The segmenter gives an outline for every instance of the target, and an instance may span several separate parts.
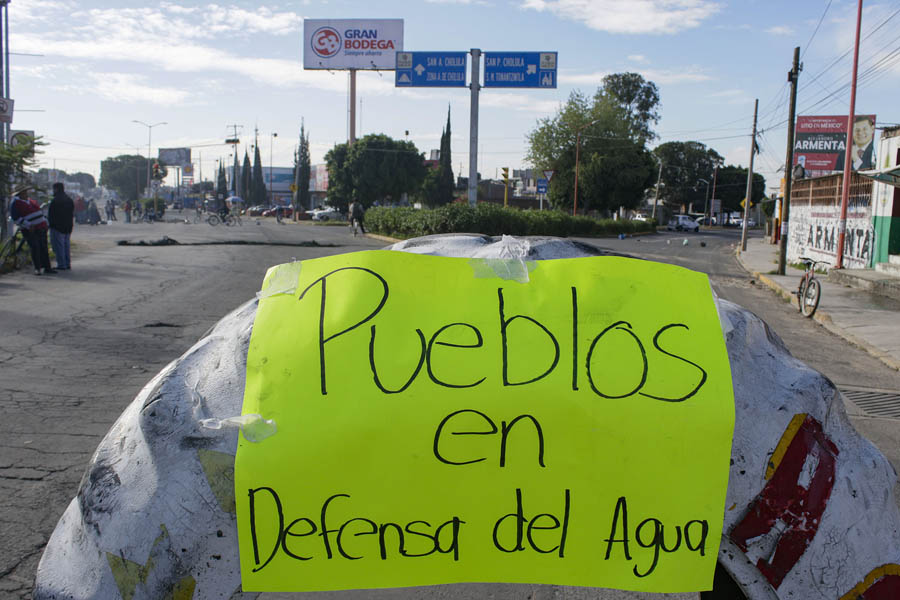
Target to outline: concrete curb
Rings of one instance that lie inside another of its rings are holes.
[[[833,319],[829,313],[819,308],[812,318],[827,330],[863,350],[893,369],[900,370],[900,362],[885,352],[862,339],[848,332],[834,323]],[[739,263],[751,276],[764,284],[781,297],[790,301],[795,300],[795,295],[770,278],[760,272],[751,270],[742,260],[739,247],[735,252]]]

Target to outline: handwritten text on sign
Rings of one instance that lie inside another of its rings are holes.
[[[532,263],[527,284],[483,275],[495,263],[374,250],[278,266],[268,273],[250,341],[244,411],[277,421],[278,434],[259,443],[239,442],[235,477],[243,590],[293,591],[396,587],[463,582],[547,583],[664,592],[710,589],[720,537],[733,425],[733,401],[729,364],[707,276],[667,265],[615,257],[565,259]]]

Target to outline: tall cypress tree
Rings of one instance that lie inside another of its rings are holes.
[[[455,188],[451,162],[451,134],[450,109],[448,105],[448,114],[446,126],[442,134],[440,149],[439,174],[437,194],[437,204],[442,205],[451,203],[453,199],[453,192]]]
[[[240,195],[245,201],[252,202],[251,183],[251,177],[252,171],[250,161],[246,149],[245,150],[245,154],[241,171],[240,183],[241,191]]]
[[[227,195],[228,191],[225,169],[223,164],[220,160],[217,176],[217,185],[216,189],[217,199],[217,204],[219,207]]]
[[[255,154],[252,173],[251,190],[252,204],[267,205],[267,193],[265,181],[263,175],[259,145],[255,143]]]
[[[239,184],[240,180],[240,165],[237,153],[235,150],[234,154],[234,158],[232,170],[231,185],[231,192],[233,196],[240,196],[240,188]],[[236,145],[235,148],[236,151]]]
[[[301,124],[300,140],[295,161],[295,172],[294,183],[297,190],[294,195],[294,200],[295,210],[304,209],[311,209],[309,187],[311,171],[308,133],[305,132],[305,126]]]

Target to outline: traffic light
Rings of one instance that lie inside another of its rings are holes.
[[[152,175],[154,179],[160,179],[160,167],[159,163],[154,163],[153,166],[153,173]]]
[[[505,185],[509,185],[509,168],[504,166],[501,170],[502,174],[502,177]]]

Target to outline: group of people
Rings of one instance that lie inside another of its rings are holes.
[[[70,238],[74,225],[75,204],[73,200],[66,194],[62,183],[53,183],[53,194],[46,216],[36,200],[28,196],[31,187],[21,188],[14,193],[14,197],[10,205],[10,213],[29,247],[35,275],[55,274],[60,270],[71,270]],[[57,264],[56,270],[51,266],[48,245],[48,230],[51,244],[55,255]]]

